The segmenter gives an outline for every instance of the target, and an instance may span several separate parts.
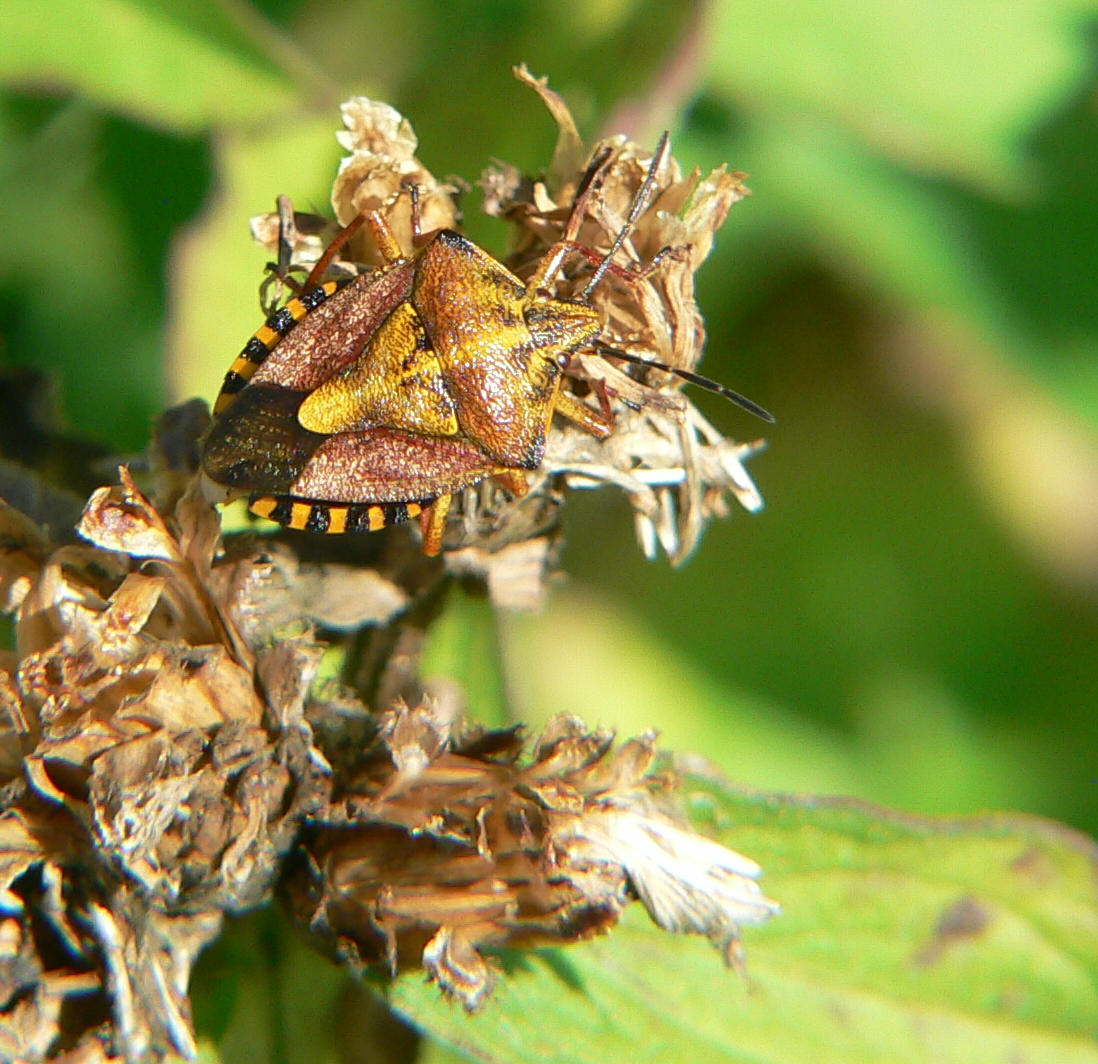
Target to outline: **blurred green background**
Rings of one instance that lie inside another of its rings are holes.
[[[339,101],[354,92],[389,100],[412,120],[428,167],[471,180],[495,157],[536,172],[549,161],[555,128],[537,99],[509,71],[522,60],[567,98],[586,136],[621,130],[651,141],[667,126],[684,164],[749,170],[753,197],[735,207],[699,280],[711,341],[702,369],[776,412],[768,451],[751,464],[769,508],[714,525],[685,568],[642,561],[624,501],[604,491],[569,498],[567,574],[544,616],[502,618],[497,632],[517,717],[535,722],[561,709],[631,732],[658,726],[668,747],[704,752],[740,784],[767,789],[852,794],[919,812],[1028,809],[1098,833],[1098,114],[1098,3],[1062,0],[877,0],[691,3],[657,0],[450,3],[295,0],[5,0],[0,9],[0,359],[51,373],[65,427],[123,454],[143,447],[149,419],[170,401],[214,395],[228,363],[259,322],[256,292],[266,254],[250,243],[246,222],[288,192],[300,208],[327,211],[327,189],[338,162]],[[695,399],[730,436],[752,438],[762,427],[736,409],[699,394]],[[466,201],[471,235],[502,253],[503,230],[477,214],[477,192]]]

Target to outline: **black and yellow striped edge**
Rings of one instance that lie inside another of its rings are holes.
[[[306,500],[291,496],[262,495],[252,497],[248,508],[257,515],[290,529],[318,533],[337,534],[376,531],[391,525],[404,523],[419,516],[433,500],[398,502],[347,504]]]
[[[298,297],[293,298],[267,319],[263,326],[251,337],[229,369],[214,405],[214,416],[222,413],[247,384],[258,368],[291,328],[328,299],[347,282],[343,281],[330,281]]]

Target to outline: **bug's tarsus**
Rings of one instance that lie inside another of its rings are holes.
[[[301,284],[289,274],[280,272],[280,265],[276,262],[268,262],[265,267],[266,272],[259,289],[259,301],[261,310],[265,317],[272,315],[283,302],[283,288],[288,288],[295,296],[301,293]]]
[[[645,178],[632,203],[628,217],[606,253],[598,252],[576,240],[587,213],[588,204],[601,188],[614,152],[610,146],[605,146],[596,153],[580,182],[563,233],[526,284],[529,297],[548,291],[551,281],[559,272],[564,259],[570,253],[579,253],[597,266],[579,297],[581,301],[588,301],[592,292],[607,272],[629,279],[641,279],[650,272],[654,264],[640,267],[623,267],[612,261],[627,239],[640,216],[649,205],[658,172],[667,154],[670,135],[665,131],[660,140]]]
[[[575,207],[585,206],[587,201],[594,193],[604,178],[606,166],[613,154],[613,148],[609,145],[604,145],[594,154],[578,184],[573,200]],[[581,209],[578,213],[582,216],[583,212]]]
[[[296,220],[292,202],[289,196],[282,194],[276,198],[276,209],[279,220],[278,259],[275,268],[279,277],[286,279],[292,267],[292,258],[297,236]]]
[[[259,293],[261,310],[268,317],[281,305],[283,298],[283,287],[288,288],[295,296],[301,293],[301,283],[292,276],[292,271],[297,270],[304,272],[302,268],[293,264],[292,258],[297,236],[297,227],[292,202],[289,196],[282,194],[276,198],[276,212],[279,220],[277,261],[265,265],[266,274],[261,284]],[[269,294],[274,288],[274,295]]]
[[[424,233],[421,223],[422,218],[419,186],[414,183],[408,183],[405,187],[409,194],[413,248],[418,250],[426,245],[434,236],[437,230]]]

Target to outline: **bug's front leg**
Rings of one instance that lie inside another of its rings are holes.
[[[614,423],[614,417],[604,389],[596,389],[602,410],[597,411],[584,402],[577,396],[570,392],[563,390],[559,391],[550,414],[550,420],[553,412],[559,413],[598,439],[606,439],[612,434]]]

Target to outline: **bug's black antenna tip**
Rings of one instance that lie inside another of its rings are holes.
[[[674,375],[687,382],[719,395],[764,421],[772,424],[776,423],[776,418],[767,410],[753,401],[723,384],[690,370],[647,359],[617,350],[607,344],[597,343],[597,348],[602,354],[638,365],[657,369]]]

